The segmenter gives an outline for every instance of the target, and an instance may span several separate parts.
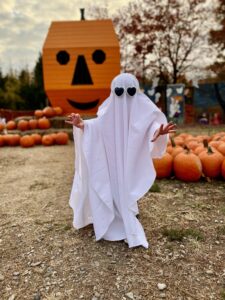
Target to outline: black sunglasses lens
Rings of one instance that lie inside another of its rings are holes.
[[[121,96],[123,93],[124,92],[124,88],[122,88],[116,87],[115,89],[115,93],[117,96]]]
[[[130,88],[129,89],[128,87],[127,92],[130,96],[134,96],[136,92],[136,88],[134,87]]]

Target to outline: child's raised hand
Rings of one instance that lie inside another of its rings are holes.
[[[150,141],[152,142],[156,141],[156,140],[160,135],[169,134],[167,133],[172,133],[176,132],[176,126],[177,128],[176,124],[172,123],[174,122],[170,122],[166,125],[165,126],[164,128],[163,123],[158,130],[157,129],[152,140]]]
[[[84,124],[83,120],[80,116],[79,114],[72,113],[66,117],[68,118],[65,122],[72,125],[77,127],[81,129],[84,129]]]

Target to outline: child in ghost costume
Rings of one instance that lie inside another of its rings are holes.
[[[97,118],[83,121],[79,114],[71,114],[66,122],[73,125],[76,158],[75,159],[75,175],[69,203],[74,213],[73,226],[78,229],[92,223],[95,231],[96,240],[104,239],[109,241],[126,240],[129,247],[143,246],[148,249],[148,243],[142,226],[137,218],[138,210],[137,202],[149,189],[155,180],[156,174],[151,158],[159,158],[164,154],[168,139],[168,133],[174,132],[175,125],[167,122],[165,115],[140,91],[138,81],[133,75],[125,73],[116,76],[112,82],[110,95],[98,109]]]

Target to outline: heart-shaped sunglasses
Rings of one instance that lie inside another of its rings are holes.
[[[114,90],[116,95],[119,96],[121,96],[124,92],[124,88],[120,87],[116,87]],[[127,92],[130,96],[134,96],[136,92],[136,88],[134,87],[129,87],[128,89],[127,87]]]

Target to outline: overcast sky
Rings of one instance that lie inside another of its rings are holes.
[[[18,70],[25,67],[32,69],[38,57],[38,53],[41,51],[49,26],[52,21],[63,20],[80,20],[80,13],[79,9],[93,3],[93,1],[87,0],[72,0],[68,1],[62,0],[42,0],[0,0],[0,67],[3,72],[7,72],[10,68]],[[115,12],[120,7],[129,2],[128,0],[110,0],[108,6],[111,13]],[[100,5],[105,3],[105,0],[95,0],[94,3]]]

